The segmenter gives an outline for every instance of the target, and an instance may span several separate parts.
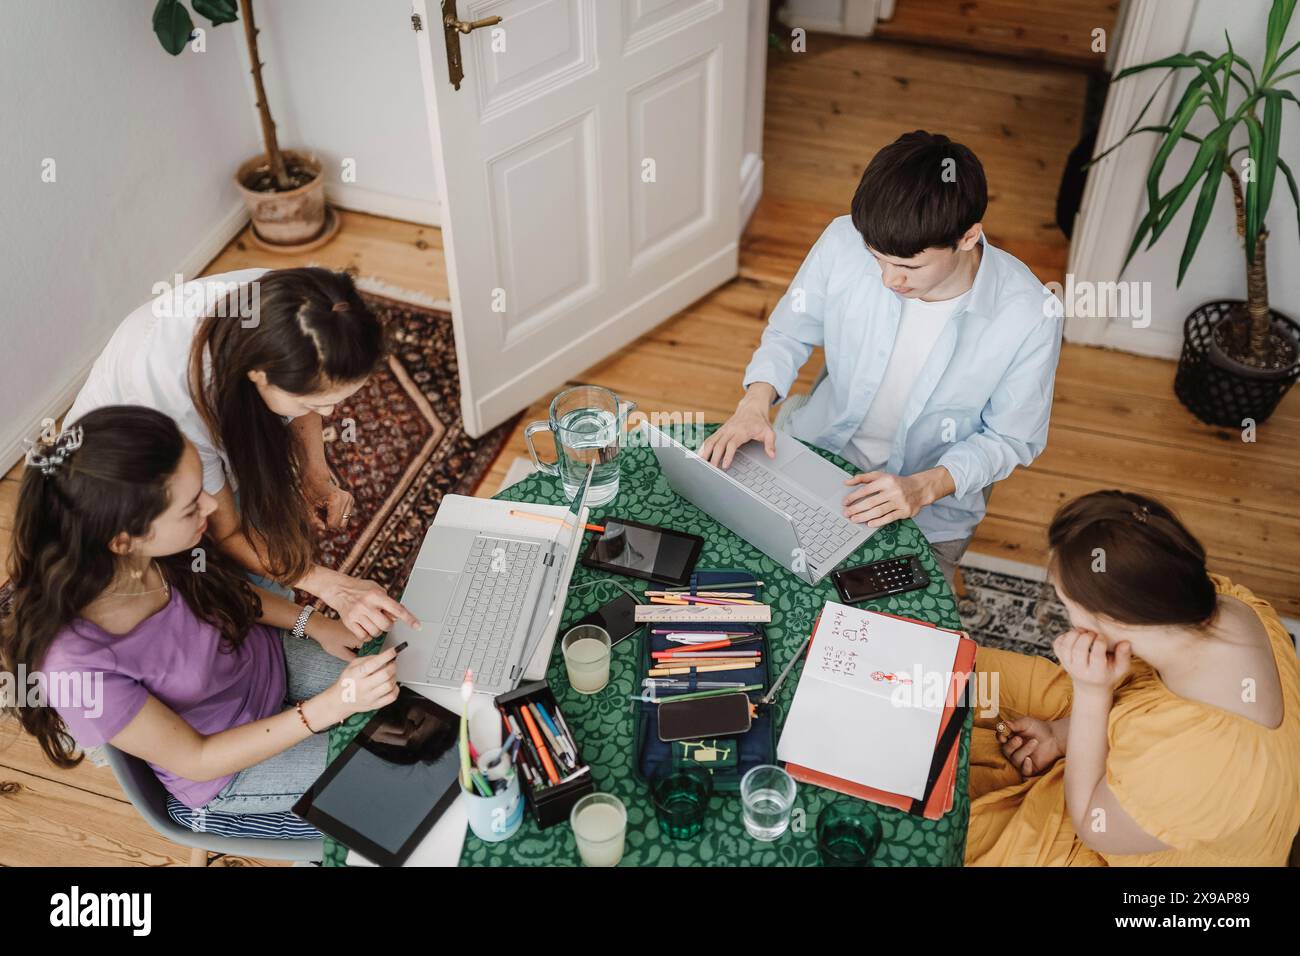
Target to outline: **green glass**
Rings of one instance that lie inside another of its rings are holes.
[[[818,851],[824,866],[847,867],[869,867],[882,839],[882,825],[876,813],[863,801],[834,803],[819,815],[817,830]]]
[[[652,788],[653,798],[660,829],[669,837],[675,839],[692,839],[702,832],[712,790],[712,776],[706,772],[688,769],[670,773],[655,781]]]

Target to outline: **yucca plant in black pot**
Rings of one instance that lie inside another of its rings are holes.
[[[1112,79],[1116,82],[1146,70],[1166,68],[1188,80],[1166,124],[1140,126],[1155,92],[1122,139],[1092,161],[1096,163],[1137,133],[1153,132],[1163,137],[1146,179],[1147,208],[1129,247],[1125,267],[1145,240],[1148,249],[1163,235],[1184,203],[1200,185],[1179,264],[1178,285],[1184,279],[1212,213],[1221,183],[1227,178],[1234,196],[1237,232],[1245,247],[1247,299],[1214,301],[1202,305],[1186,318],[1184,342],[1174,385],[1180,401],[1201,420],[1212,425],[1240,427],[1249,420],[1258,423],[1268,418],[1300,375],[1300,324],[1269,307],[1265,252],[1268,233],[1265,221],[1279,173],[1286,181],[1300,223],[1300,194],[1293,171],[1279,155],[1281,123],[1287,100],[1300,109],[1300,99],[1279,84],[1300,73],[1300,69],[1281,70],[1300,44],[1280,49],[1298,0],[1274,0],[1268,19],[1264,59],[1258,71],[1234,49],[1225,31],[1226,51],[1214,57],[1203,51],[1180,54],[1123,69]],[[1182,180],[1162,195],[1159,190],[1160,177],[1180,140],[1196,144],[1196,151]],[[1208,111],[1213,127],[1202,137],[1188,132],[1188,124]]]

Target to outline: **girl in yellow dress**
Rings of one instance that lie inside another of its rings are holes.
[[[966,853],[967,865],[1284,866],[1300,825],[1300,674],[1295,647],[1273,608],[1227,578],[1206,572],[1204,549],[1168,509],[1154,500],[1130,493],[1103,490],[1063,505],[1051,524],[1049,574],[1074,626],[1052,645],[1060,663],[981,646],[976,668],[996,679],[997,717],[977,719],[971,754],[971,811]]]

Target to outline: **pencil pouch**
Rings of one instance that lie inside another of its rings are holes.
[[[739,748],[736,740],[732,738],[711,738],[693,741],[677,741],[672,744],[672,765],[675,770],[686,769],[704,769],[712,771],[725,770],[734,771],[739,763]]]
[[[711,770],[715,791],[730,793],[738,792],[741,777],[754,766],[775,763],[775,726],[769,708],[759,708],[747,732],[735,736],[717,738],[717,743],[734,745],[734,753],[722,764],[699,763],[699,767]],[[660,740],[657,703],[636,702],[637,718],[635,772],[641,780],[648,782],[675,768],[674,748],[681,748],[683,742],[666,743]],[[757,623],[717,623],[673,626],[679,632],[733,631],[749,633],[759,638],[758,642],[745,648],[761,650],[761,662],[757,667],[735,673],[719,672],[702,674],[700,680],[733,680],[760,685],[761,689],[748,693],[754,703],[765,693],[772,680],[769,648],[765,626]],[[728,583],[754,580],[754,572],[743,569],[700,569],[692,574],[689,582],[692,594],[701,591],[732,591],[763,599],[762,589],[727,587]],[[650,633],[666,625],[648,626],[643,631],[638,686],[652,667],[652,652],[672,649],[678,646],[661,634]],[[689,682],[684,691],[666,691],[663,696],[696,689],[694,678],[684,677]]]

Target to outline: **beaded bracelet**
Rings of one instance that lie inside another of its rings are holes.
[[[303,724],[309,732],[315,735],[325,731],[316,731],[312,729],[305,715],[303,708],[304,701],[299,700],[295,705],[295,708]]]

